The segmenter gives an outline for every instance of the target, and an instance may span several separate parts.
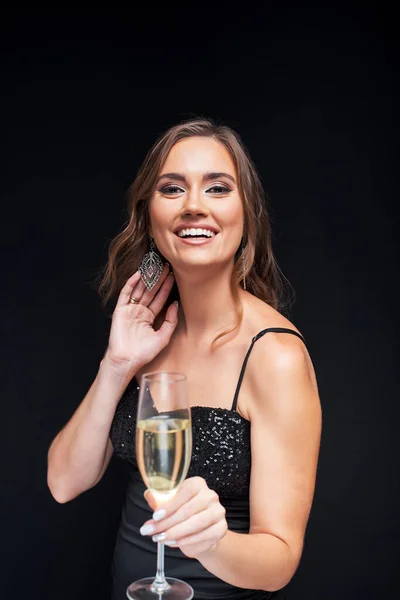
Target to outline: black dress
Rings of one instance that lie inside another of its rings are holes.
[[[283,328],[269,328],[260,332],[254,337],[244,360],[231,409],[203,407],[192,407],[192,421],[193,451],[188,477],[200,476],[205,479],[209,487],[217,492],[224,507],[229,530],[240,533],[248,533],[250,521],[249,506],[249,492],[251,461],[250,434],[250,422],[236,412],[237,399],[248,359],[255,342],[269,331],[294,334],[303,339],[296,331]],[[135,433],[138,393],[137,382],[133,379],[119,402],[111,428],[110,437],[116,454],[129,462],[129,476],[125,504],[117,537],[112,568],[113,580],[113,600],[126,600],[126,590],[130,583],[140,578],[155,575],[157,544],[152,541],[150,536],[141,536],[139,530],[143,523],[151,518],[152,512],[143,496],[145,486],[138,470],[135,455]],[[194,600],[285,600],[284,592],[269,592],[235,587],[219,579],[205,569],[198,560],[186,557],[178,548],[165,547],[165,575],[182,579],[194,587]]]

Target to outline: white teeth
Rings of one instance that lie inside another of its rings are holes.
[[[214,237],[216,233],[210,230],[198,228],[188,228],[186,229],[180,230],[178,233],[179,237],[194,236],[198,236],[203,235],[207,237]]]

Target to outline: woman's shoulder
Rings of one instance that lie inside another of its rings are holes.
[[[249,383],[255,392],[264,389],[281,378],[290,378],[295,373],[312,371],[311,360],[304,342],[300,337],[302,333],[291,321],[272,307],[256,298],[250,297],[244,310],[244,316],[246,315],[247,326],[252,332],[252,339],[257,336],[246,370]],[[268,331],[280,327],[283,331]]]
[[[290,330],[302,335],[301,331],[290,320],[277,310],[258,298],[248,293],[243,302],[243,319],[246,324],[246,330],[254,336],[261,332],[269,329],[278,328]],[[270,344],[272,339],[278,342],[283,339],[284,346],[286,338],[295,338],[299,339],[298,337],[290,334],[272,332],[268,332],[268,335],[264,336],[266,339],[264,343]]]

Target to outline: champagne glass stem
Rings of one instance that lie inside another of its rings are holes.
[[[152,588],[155,592],[162,592],[168,589],[169,585],[166,580],[164,572],[164,545],[162,542],[158,542],[157,547],[157,568],[156,577],[153,583]]]

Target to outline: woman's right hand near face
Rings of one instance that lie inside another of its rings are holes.
[[[166,347],[169,342],[177,324],[178,305],[174,302],[168,309],[164,321],[158,330],[153,329],[155,320],[165,304],[174,282],[174,277],[169,271],[169,266],[165,264],[159,283],[149,292],[141,280],[139,270],[128,279],[121,291],[113,314],[108,346],[104,358],[112,369],[122,376],[133,376],[137,370],[154,359],[162,349]],[[138,303],[131,303],[131,297],[135,298]]]

